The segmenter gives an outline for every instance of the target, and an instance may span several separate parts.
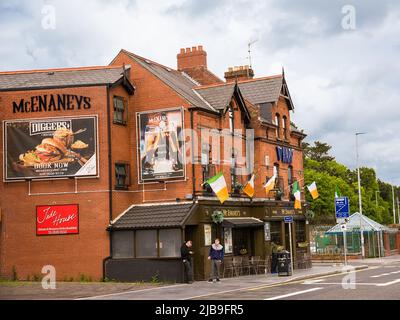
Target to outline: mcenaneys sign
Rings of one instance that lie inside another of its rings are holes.
[[[67,177],[98,176],[97,129],[97,116],[81,116],[79,117],[71,117],[49,118],[16,120],[4,121],[4,181],[35,179],[45,179]]]

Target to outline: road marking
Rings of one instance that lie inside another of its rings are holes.
[[[307,280],[303,283],[306,284],[312,284],[316,283],[321,282],[324,280],[322,279],[317,279],[315,280]]]
[[[164,286],[160,287],[143,289],[139,290],[136,290],[121,292],[114,293],[101,295],[86,297],[74,299],[75,300],[89,300],[99,298],[114,296],[122,295],[127,294],[135,293],[140,292],[144,292],[148,291],[155,290],[170,288],[174,288],[182,286],[187,286],[187,284],[180,284],[178,285]]]
[[[384,273],[382,274],[371,276],[371,278],[376,278],[388,275],[391,273]]]
[[[273,284],[269,285],[264,285],[253,287],[246,290],[250,291],[254,291],[267,288],[279,286],[295,284],[304,283],[305,279],[300,279],[302,280],[297,280],[289,281],[282,283]],[[350,272],[342,271],[338,270],[338,272],[337,273],[323,276],[317,276],[313,279],[322,279],[330,277],[336,277]],[[373,270],[381,267],[377,266],[375,267],[370,267],[363,269],[352,271],[349,273],[354,273],[365,271]]]
[[[398,279],[390,282],[379,284],[376,285],[378,286],[388,286],[396,283],[400,283],[400,279]]]
[[[395,271],[393,272],[385,273],[377,275],[371,276],[371,278],[377,278],[389,275],[396,274],[400,273],[400,271]]]
[[[312,292],[323,289],[322,287],[317,287],[319,288],[314,288],[306,290],[295,292],[289,294],[277,296],[265,299],[263,300],[276,300],[285,298],[297,295],[299,295],[307,293]]]

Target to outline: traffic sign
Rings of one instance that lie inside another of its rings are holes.
[[[348,197],[339,197],[335,198],[335,207],[336,217],[337,219],[344,218],[348,218],[349,216],[349,201]]]
[[[287,223],[292,223],[293,221],[293,216],[285,216],[284,218],[284,222]]]

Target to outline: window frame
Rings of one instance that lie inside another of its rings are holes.
[[[113,99],[113,111],[114,109],[113,118],[113,122],[114,124],[126,126],[127,124],[128,118],[128,114],[127,101],[124,97],[118,96],[114,96]],[[122,102],[122,108],[119,107],[118,102]],[[116,117],[119,113],[122,117]]]
[[[131,179],[130,174],[131,176],[130,164],[126,162],[123,162],[119,161],[114,164],[115,172],[115,184],[114,188],[117,190],[128,190],[131,185]],[[119,177],[121,174],[119,173],[117,168],[123,168],[125,172],[125,175],[121,175],[124,177],[124,184],[119,184]]]

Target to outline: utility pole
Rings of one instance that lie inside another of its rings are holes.
[[[358,135],[367,134],[364,132],[357,132],[359,133],[355,133],[356,139],[356,163],[357,167],[358,185],[359,208],[360,218],[360,231],[361,251],[362,257],[364,260],[365,256],[365,253],[364,240],[362,224],[362,205],[361,186],[361,182],[360,173],[359,162],[358,143]]]

